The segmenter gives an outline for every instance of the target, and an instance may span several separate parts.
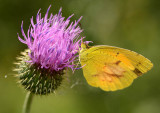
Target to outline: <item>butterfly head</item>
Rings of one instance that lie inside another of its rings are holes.
[[[89,49],[91,47],[87,45],[90,43],[94,43],[91,41],[87,41],[83,42],[82,40],[81,45],[81,49]]]
[[[88,46],[88,43],[92,42],[90,41],[83,42],[82,40],[81,44],[81,48],[80,51],[83,52],[81,51],[85,51],[85,50],[90,48],[90,46]]]

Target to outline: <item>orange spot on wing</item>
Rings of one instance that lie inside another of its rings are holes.
[[[115,63],[111,64],[106,65],[108,64],[106,64],[103,68],[103,72],[107,74],[107,75],[114,76],[121,77],[125,71],[123,68]]]
[[[106,81],[112,82],[112,77],[106,73],[106,75],[104,72],[103,74],[99,74],[98,79],[99,77],[99,80],[103,82]]]
[[[105,72],[109,74],[114,74],[113,71],[108,67],[110,66],[105,65],[103,68],[104,72]]]

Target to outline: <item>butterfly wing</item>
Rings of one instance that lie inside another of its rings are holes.
[[[93,46],[93,47],[81,51],[80,54],[80,61],[83,69],[83,73],[87,81],[91,86],[98,87],[106,91],[113,91],[127,87],[132,83],[134,79],[151,69],[153,66],[153,64],[148,59],[141,55],[135,52],[128,50],[116,47],[108,46]]]

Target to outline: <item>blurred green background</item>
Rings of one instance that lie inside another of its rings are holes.
[[[63,16],[67,17],[73,13],[76,15],[71,20],[76,20],[81,16],[83,16],[81,23],[84,30],[83,34],[86,36],[86,40],[90,40],[94,42],[92,45],[111,45],[129,49],[140,53],[151,60],[154,64],[154,68],[143,76],[136,79],[132,85],[126,89],[114,92],[105,92],[97,88],[93,88],[88,85],[83,77],[82,70],[76,71],[72,76],[72,80],[70,81],[68,86],[63,86],[55,95],[53,94],[46,96],[36,96],[33,101],[31,113],[160,113],[160,47],[160,1],[156,0],[46,0],[48,1],[42,0],[0,0],[0,113],[21,113],[22,107],[26,93],[17,83],[17,79],[13,76],[14,72],[11,70],[15,67],[12,63],[16,61],[16,56],[27,47],[18,41],[17,33],[21,34],[20,27],[22,19],[24,22],[24,30],[27,31],[32,16],[36,17],[36,14],[41,7],[43,16],[51,3],[52,6],[50,12],[54,14],[58,12],[59,8],[63,7]],[[71,88],[70,86],[75,86]]]

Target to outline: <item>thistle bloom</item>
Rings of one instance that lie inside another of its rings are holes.
[[[53,16],[53,14],[52,13],[48,19],[48,14],[50,7],[49,7],[46,13],[44,18],[41,18],[41,14],[39,11],[36,18],[36,24],[34,24],[33,20],[33,16],[31,19],[31,24],[29,28],[26,36],[23,29],[23,21],[21,26],[22,36],[23,34],[25,40],[23,40],[18,36],[19,39],[22,43],[27,44],[28,47],[31,52],[30,51],[29,56],[31,59],[31,63],[39,65],[41,68],[50,69],[56,71],[58,71],[68,67],[72,69],[73,69],[75,65],[74,66],[73,62],[77,56],[75,54],[78,52],[79,48],[79,44],[80,40],[78,40],[79,36],[79,35],[82,31],[79,26],[77,27],[76,27],[79,22],[81,18],[76,22],[73,25],[73,21],[69,26],[70,18],[74,15],[72,15],[65,20],[64,19],[66,18],[62,17],[61,9],[60,9],[58,14]],[[77,39],[77,41],[73,41]]]
[[[40,9],[38,12],[36,18],[36,23],[34,23],[33,18],[32,16],[31,21],[31,23],[28,30],[27,35],[24,32],[23,27],[23,23],[22,21],[21,30],[22,34],[24,38],[23,39],[18,36],[18,38],[20,41],[28,46],[28,50],[26,50],[21,58],[18,59],[22,60],[18,63],[18,67],[17,70],[19,74],[18,76],[20,77],[20,82],[24,85],[26,89],[34,93],[39,94],[44,94],[49,93],[53,91],[61,84],[63,72],[66,69],[71,68],[72,70],[76,67],[75,66],[74,62],[78,56],[77,54],[79,50],[80,46],[80,41],[81,41],[83,37],[79,38],[82,31],[79,26],[77,26],[81,18],[77,21],[73,22],[70,23],[70,19],[73,15],[73,14],[66,19],[62,16],[61,9],[60,9],[58,14],[55,15],[51,14],[48,18],[48,12],[49,14],[50,7],[49,7],[43,19],[41,16]]]

